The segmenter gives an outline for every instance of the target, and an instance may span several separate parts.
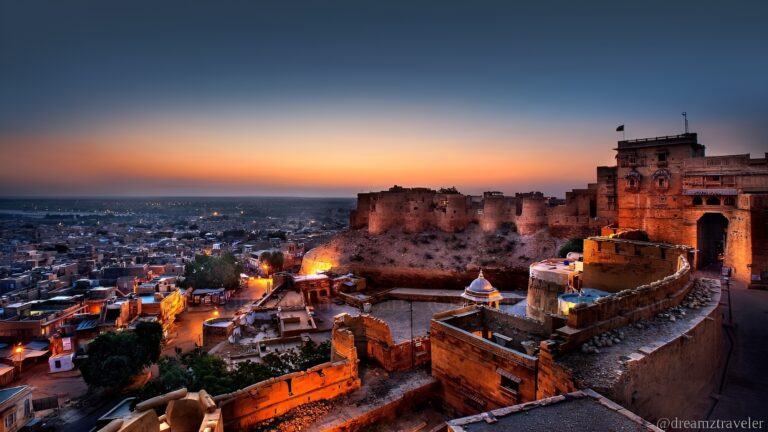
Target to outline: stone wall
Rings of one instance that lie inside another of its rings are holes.
[[[396,186],[386,191],[358,194],[357,206],[350,215],[350,228],[355,229],[367,229],[370,234],[378,235],[394,228],[400,228],[409,233],[416,233],[432,229],[436,229],[446,232],[462,232],[470,223],[478,223],[484,231],[491,232],[499,229],[506,224],[515,224],[521,234],[528,235],[549,227],[553,235],[565,237],[583,237],[594,234],[599,227],[614,222],[615,210],[600,207],[604,200],[598,201],[597,196],[599,190],[605,194],[614,189],[605,186],[606,182],[616,181],[604,175],[598,178],[598,183],[591,184],[585,189],[576,189],[566,193],[565,203],[561,203],[538,192],[520,194],[510,197],[493,192],[477,197],[455,193],[445,193],[425,188],[404,188]]]
[[[221,408],[227,430],[247,430],[258,422],[278,416],[300,405],[314,401],[330,399],[358,389],[361,384],[358,374],[357,364],[358,360],[354,343],[354,335],[346,329],[334,329],[332,336],[332,355],[331,362],[321,364],[307,370],[270,379],[244,388],[235,392],[218,396],[214,398]]]
[[[430,362],[430,337],[419,337],[396,344],[393,339],[390,328],[385,321],[366,314],[353,317],[347,314],[337,318],[336,326],[344,327],[354,334],[355,347],[360,356],[372,360],[389,372],[404,371]]]
[[[572,349],[581,344],[593,336],[625,325],[643,319],[647,319],[668,308],[679,305],[692,286],[691,273],[691,267],[683,255],[679,255],[680,265],[676,272],[657,281],[631,289],[624,290],[610,296],[599,299],[591,305],[582,304],[570,309],[567,319],[567,326],[558,330],[559,335],[566,341],[563,345],[562,349]]]
[[[529,279],[527,295],[526,315],[543,321],[550,312],[558,310],[558,295],[564,293],[566,286],[557,282],[549,281],[531,276]]]
[[[539,353],[539,359],[537,381],[537,395],[536,399],[541,399],[569,393],[577,390],[571,371],[563,367],[554,360],[558,350],[557,343],[551,340],[541,341]]]
[[[678,270],[679,256],[687,254],[687,248],[658,244],[616,239],[600,238],[590,238],[584,240],[584,259],[583,286],[610,292],[616,292],[654,282],[672,274]]]
[[[477,313],[476,309],[470,307],[435,315],[431,324],[430,335],[432,343],[432,374],[440,382],[439,393],[448,410],[461,415],[466,415],[532,400],[536,398],[536,382],[537,358],[518,351],[500,346],[473,333],[447,323],[442,320],[453,315],[460,319]],[[502,387],[502,376],[514,376],[520,381],[517,392]]]
[[[713,392],[717,373],[723,347],[722,326],[722,314],[719,307],[720,295],[719,291],[713,296],[710,313],[698,318],[693,324],[691,329],[675,336],[670,340],[662,340],[642,348],[627,361],[627,369],[616,384],[612,388],[604,389],[594,388],[607,397],[648,420],[654,422],[660,418],[701,418],[704,407],[692,403]]]
[[[315,429],[325,432],[347,432],[363,430],[368,426],[378,423],[385,423],[395,419],[403,412],[412,412],[414,406],[422,405],[427,401],[431,400],[434,396],[437,383],[433,380],[427,384],[405,389],[402,393],[387,395],[385,401],[372,409],[367,406],[355,407],[356,413],[343,412],[332,421],[315,426]]]

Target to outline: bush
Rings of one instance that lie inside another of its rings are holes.
[[[558,257],[565,258],[569,252],[574,252],[583,253],[583,239],[578,238],[574,238],[569,240],[558,250]]]

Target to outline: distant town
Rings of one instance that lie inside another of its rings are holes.
[[[276,431],[417,430],[444,431],[540,429],[554,416],[568,422],[585,415],[598,430],[660,430],[659,421],[677,416],[698,419],[736,414],[726,382],[733,352],[755,356],[743,333],[759,322],[742,320],[764,305],[768,274],[764,224],[768,207],[768,163],[748,155],[707,156],[695,133],[618,142],[616,166],[596,168],[597,182],[555,199],[539,193],[465,195],[454,189],[394,187],[349,199],[243,198],[7,199],[0,202],[0,379],[5,387],[0,394],[7,430],[194,431]],[[723,390],[722,400],[709,395]]]

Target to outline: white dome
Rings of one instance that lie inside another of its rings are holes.
[[[483,294],[487,294],[496,291],[496,290],[488,280],[483,277],[482,269],[479,274],[478,278],[472,281],[468,287],[466,287],[466,291],[474,293]]]
[[[469,286],[466,287],[465,292],[460,296],[475,303],[494,303],[502,300],[502,296],[496,288],[486,279],[485,279],[481,270],[478,278],[472,281]]]

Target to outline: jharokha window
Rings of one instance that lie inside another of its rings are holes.
[[[641,175],[637,171],[633,170],[625,177],[625,189],[628,191],[633,191],[635,192],[639,190],[640,186]]]
[[[671,173],[666,169],[663,168],[656,171],[653,175],[653,181],[656,188],[660,190],[665,190],[669,188],[670,184]]]

